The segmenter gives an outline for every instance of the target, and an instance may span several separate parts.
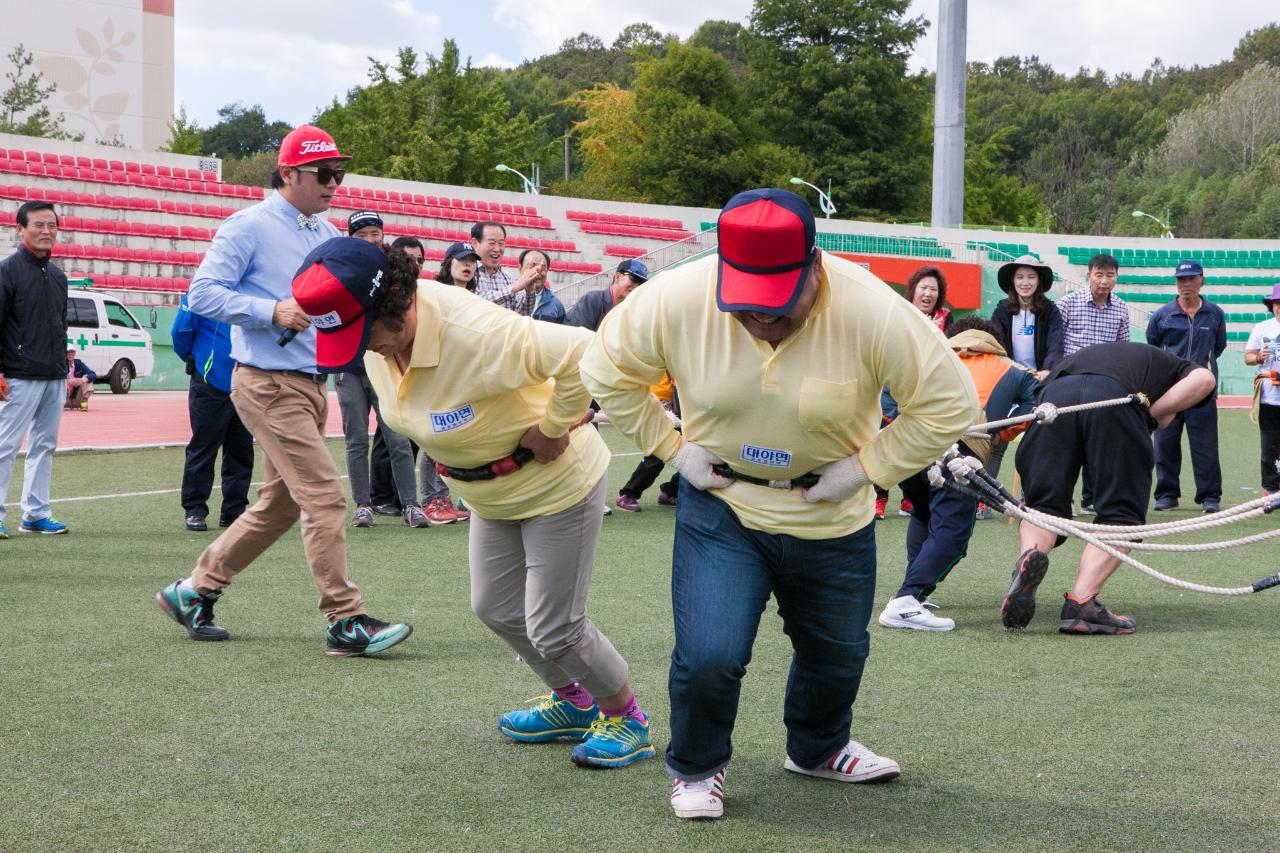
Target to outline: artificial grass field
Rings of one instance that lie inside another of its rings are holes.
[[[1109,607],[1136,616],[1139,632],[1129,637],[1069,637],[1056,634],[1061,592],[1069,588],[1080,546],[1073,542],[1054,552],[1035,621],[1022,636],[1004,632],[997,612],[1017,549],[1015,529],[1000,518],[979,524],[969,553],[935,595],[958,628],[946,635],[872,628],[872,650],[854,715],[854,736],[904,767],[899,781],[875,786],[840,785],[785,773],[781,708],[790,650],[773,607],[765,615],[744,685],[723,821],[685,823],[673,818],[661,756],[667,737],[666,669],[671,642],[669,566],[673,511],[655,506],[656,487],[642,498],[643,513],[605,518],[589,612],[629,661],[636,690],[653,719],[658,757],[627,769],[588,772],[569,763],[570,744],[518,745],[495,732],[496,716],[545,690],[469,610],[464,525],[410,531],[394,517],[349,534],[352,574],[376,617],[413,622],[414,636],[384,657],[341,659],[322,655],[323,623],[295,531],[242,575],[217,606],[218,621],[234,634],[227,643],[194,643],[155,606],[154,593],[189,569],[215,533],[186,533],[178,500],[181,450],[60,455],[54,470],[55,515],[74,531],[66,537],[16,536],[0,546],[0,850],[781,850],[1263,850],[1280,848],[1280,757],[1276,744],[1279,590],[1233,599],[1180,592],[1122,566],[1102,595]],[[1151,565],[1181,578],[1234,587],[1277,571],[1274,544],[1203,554],[1147,554]],[[1226,505],[1257,496],[1257,433],[1242,412],[1221,414]],[[905,519],[891,518],[878,527],[880,577],[875,614],[902,580]],[[616,456],[609,474],[613,495],[640,457]],[[1280,523],[1268,517],[1201,540],[1233,538]],[[164,490],[169,493],[73,502],[62,498]],[[635,453],[614,427],[603,432],[615,453]],[[1181,518],[1194,512],[1187,461]]]

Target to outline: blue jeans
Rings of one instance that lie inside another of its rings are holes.
[[[784,629],[794,649],[784,707],[788,755],[802,767],[817,767],[849,742],[852,711],[870,644],[867,628],[875,590],[876,558],[873,524],[836,539],[810,540],[747,529],[725,502],[682,481],[675,529],[672,585],[675,637],[669,680],[671,740],[665,755],[669,774],[688,782],[709,778],[728,764],[740,690],[761,616],[771,594],[777,598]]]
[[[6,518],[5,504],[15,461],[24,439],[29,437],[21,501],[24,520],[36,521],[51,516],[50,489],[53,458],[63,409],[66,399],[66,383],[65,379],[39,380],[9,378],[9,401],[0,404],[0,523]]]

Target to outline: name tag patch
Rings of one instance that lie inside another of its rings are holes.
[[[745,444],[741,448],[741,459],[747,462],[763,466],[779,468],[787,468],[791,466],[792,456],[788,451]]]
[[[336,311],[331,311],[325,314],[310,317],[310,321],[313,326],[319,329],[329,329],[336,328],[342,325],[342,320]]]
[[[454,430],[467,424],[475,419],[475,413],[472,405],[467,405],[449,412],[437,413],[433,412],[430,416],[433,433],[442,433]]]

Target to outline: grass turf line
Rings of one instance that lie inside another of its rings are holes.
[[[679,824],[670,813],[661,757],[621,771],[585,771],[569,763],[570,744],[519,745],[496,733],[496,715],[545,690],[469,612],[465,525],[416,530],[382,516],[372,530],[348,530],[352,570],[375,616],[415,623],[414,637],[382,659],[333,659],[322,655],[323,625],[295,531],[241,576],[218,605],[218,620],[234,633],[231,643],[195,644],[153,604],[154,592],[185,572],[213,535],[185,532],[176,494],[56,505],[55,516],[73,526],[70,537],[17,536],[0,544],[0,842],[2,850],[365,849],[495,850],[624,847],[641,850],[1277,849],[1280,757],[1268,733],[1279,697],[1270,666],[1280,649],[1273,623],[1280,591],[1231,600],[1181,592],[1122,567],[1104,592],[1107,605],[1138,618],[1138,634],[1119,638],[1067,638],[1056,634],[1058,597],[1069,586],[1080,545],[1072,542],[1055,552],[1036,618],[1023,636],[1005,634],[996,612],[1017,550],[1015,529],[1000,519],[979,523],[970,551],[936,595],[958,630],[928,636],[871,626],[873,645],[854,721],[854,736],[904,765],[903,779],[883,786],[843,786],[784,773],[781,705],[790,652],[775,609],[766,612],[743,691],[728,780],[727,819],[717,824]],[[644,512],[605,519],[589,612],[627,658],[661,753],[666,741],[666,671],[671,639],[669,585],[671,510],[656,507],[657,486],[643,498]],[[54,496],[145,491],[179,482],[180,450],[65,455],[55,461]],[[1209,554],[1154,554],[1149,562],[1175,576],[1233,586],[1276,571],[1266,545]],[[1242,412],[1221,415],[1226,504],[1256,496],[1257,433]],[[880,525],[877,613],[901,579],[905,519]],[[610,468],[611,495],[639,460],[625,456]],[[1231,537],[1268,528],[1266,520],[1227,528]],[[603,433],[616,452],[634,449],[608,426]]]

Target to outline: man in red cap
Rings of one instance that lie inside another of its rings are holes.
[[[271,183],[276,191],[260,203],[236,212],[221,225],[193,280],[187,297],[190,311],[231,326],[233,373],[231,399],[241,420],[256,439],[264,455],[264,482],[257,501],[202,553],[190,577],[179,579],[156,595],[161,608],[182,625],[193,640],[226,640],[230,633],[213,622],[213,605],[233,579],[301,519],[303,546],[328,624],[325,653],[336,656],[373,655],[401,642],[412,630],[409,625],[383,622],[367,615],[360,590],[348,578],[345,524],[346,503],[339,473],[325,443],[323,431],[327,413],[326,377],[317,372],[316,342],[310,319],[291,295],[291,283],[309,253],[340,234],[322,217],[344,176],[342,155],[328,132],[305,124],[284,137]],[[382,252],[361,240],[362,244],[381,262]]]
[[[671,738],[665,758],[673,778],[672,807],[680,818],[718,818],[723,814],[724,784],[740,690],[760,618],[772,594],[795,651],[785,699],[786,770],[841,782],[870,782],[896,778],[900,767],[851,739],[852,712],[870,642],[867,630],[876,583],[872,483],[895,484],[934,461],[976,420],[978,398],[963,366],[929,319],[859,265],[822,253],[816,246],[814,217],[808,203],[788,191],[765,189],[737,194],[719,214],[719,254],[658,275],[606,316],[581,365],[584,382],[614,423],[644,451],[676,467],[682,477],[673,555],[674,648],[670,672]],[[667,419],[649,389],[668,372],[681,393],[683,437]],[[879,389],[887,386],[900,405],[899,419],[880,431]]]

